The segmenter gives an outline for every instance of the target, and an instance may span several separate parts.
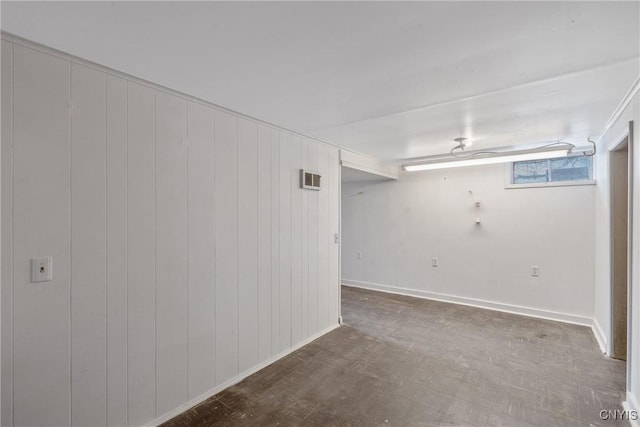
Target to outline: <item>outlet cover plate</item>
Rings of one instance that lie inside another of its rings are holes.
[[[33,258],[31,261],[31,282],[36,283],[47,282],[52,281],[52,257],[48,256],[49,257],[43,257]]]

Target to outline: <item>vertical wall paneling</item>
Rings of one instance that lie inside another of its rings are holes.
[[[2,125],[1,168],[2,286],[0,291],[2,323],[2,425],[102,425],[113,426],[153,424],[212,389],[238,379],[240,375],[336,323],[338,305],[338,247],[332,240],[338,226],[339,168],[336,149],[146,83],[141,83],[76,59],[5,38],[2,42]],[[31,284],[30,259],[43,256],[53,257],[53,281]],[[321,191],[301,190],[299,183],[300,168],[321,172],[323,183]]]
[[[156,416],[164,414],[187,400],[187,271],[188,267],[187,256],[188,236],[187,213],[187,101],[176,96],[157,91],[156,96],[156,357],[157,361],[156,372]]]
[[[244,372],[259,362],[258,314],[258,145],[258,127],[255,122],[245,119],[238,119],[238,260],[239,264],[238,273],[238,308],[239,320],[238,324],[239,340],[238,356],[239,360],[239,371]]]
[[[329,147],[328,169],[327,170],[325,183],[329,194],[328,216],[329,222],[329,234],[328,238],[329,242],[328,277],[328,294],[329,312],[328,325],[334,324],[338,321],[339,313],[339,299],[340,281],[338,269],[340,256],[339,250],[340,246],[334,242],[335,234],[339,234],[339,215],[340,191],[341,183],[339,178],[340,166],[338,149],[334,147]]]
[[[259,124],[258,128],[257,167],[257,179],[258,201],[257,209],[258,221],[258,311],[259,329],[258,333],[259,341],[259,360],[267,360],[271,355],[271,348],[272,286],[272,265],[271,261],[272,235],[271,223],[272,219],[271,205],[272,175],[271,161],[272,156],[271,152],[272,148],[271,138],[272,128]]]
[[[301,275],[301,304],[303,315],[302,322],[302,336],[306,338],[309,334],[309,316],[307,315],[309,303],[309,243],[308,239],[309,233],[309,214],[308,203],[310,190],[301,190],[301,205],[300,210],[302,214],[301,219],[301,254],[302,258]],[[300,169],[309,170],[308,157],[309,146],[313,143],[305,139],[301,140],[301,152]]]
[[[329,304],[328,295],[329,291],[328,272],[329,250],[328,243],[329,243],[328,214],[329,190],[328,185],[330,181],[328,175],[328,146],[324,145],[318,145],[318,171],[322,177],[321,189],[318,193],[318,204],[317,208],[318,218],[318,281],[319,285],[318,290],[318,296],[319,328],[324,329],[329,326],[328,320]]]
[[[107,332],[106,341],[107,385],[106,394],[108,426],[121,426],[127,424],[127,274],[127,81],[116,77],[106,76],[106,205],[106,273],[107,293],[106,312]]]
[[[318,270],[319,266],[318,261],[318,256],[319,252],[318,247],[318,196],[321,191],[308,191],[308,238],[309,246],[308,259],[309,269],[308,271],[309,277],[308,307],[309,331],[316,331],[320,329],[318,318],[318,308],[319,304],[318,300],[319,292]],[[311,171],[318,172],[318,145],[313,143],[309,145],[308,158],[308,164]]]
[[[286,132],[280,132],[280,166],[279,170],[280,176],[280,236],[280,308],[279,312],[280,320],[280,345],[277,352],[281,352],[291,346],[291,307],[292,309],[291,292],[292,278],[291,261],[292,257],[291,250],[291,147],[291,135]]]
[[[272,355],[278,353],[280,348],[280,295],[281,291],[280,270],[280,174],[280,131],[272,130],[271,135],[271,152],[272,156],[271,169],[272,190],[271,195],[271,228],[272,246],[271,250],[272,258],[271,280],[272,290],[272,321],[271,319],[272,332],[271,336],[272,342]]]
[[[72,425],[106,425],[106,206],[106,75],[102,72],[72,63],[71,70],[71,258],[71,354]]]
[[[238,217],[238,188],[237,117],[221,111],[216,111],[215,116],[215,222],[216,234],[215,249],[216,253],[215,268],[215,297],[215,323],[222,326],[216,329],[216,380],[219,385],[232,378],[238,374]]]
[[[0,91],[2,95],[1,114],[1,175],[1,192],[2,196],[1,207],[1,232],[2,236],[1,245],[2,266],[0,281],[2,285],[0,296],[2,321],[1,326],[1,375],[1,412],[0,425],[12,425],[13,387],[13,354],[12,350],[13,316],[12,308],[13,294],[13,182],[13,119],[12,115],[13,107],[13,45],[3,40],[1,50],[1,86]]]
[[[214,112],[211,108],[189,101],[188,108],[188,260],[188,370],[189,399],[194,398],[210,389],[215,382],[215,238],[214,220],[214,144]]]
[[[300,342],[302,338],[302,308],[301,304],[302,300],[302,256],[301,252],[302,248],[301,235],[302,220],[301,201],[300,175],[301,163],[301,146],[302,142],[300,136],[294,135],[291,138],[291,145],[290,149],[291,157],[291,163],[290,167],[291,173],[290,179],[291,197],[291,309],[291,327],[292,345]]]
[[[70,279],[70,194],[69,94],[70,65],[67,61],[20,46],[14,46],[14,82],[13,127],[14,149],[14,256],[13,260],[14,288],[14,425],[70,425],[70,420]],[[30,259],[39,256],[52,256],[53,281],[41,283],[30,283]]]
[[[154,418],[156,411],[156,350],[156,322],[155,310],[156,304],[155,267],[156,253],[155,231],[156,215],[155,188],[156,184],[155,135],[155,90],[129,81],[128,86],[128,165],[127,169],[128,183],[127,205],[128,225],[127,231],[128,243],[127,251],[128,315],[128,421],[130,425],[139,425]]]

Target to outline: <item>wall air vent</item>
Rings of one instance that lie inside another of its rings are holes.
[[[313,190],[320,190],[321,175],[317,173],[312,172],[301,169],[300,172],[301,184],[301,188]]]

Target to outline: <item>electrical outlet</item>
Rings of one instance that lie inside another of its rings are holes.
[[[362,258],[362,253],[360,252],[356,252],[356,258],[357,260],[361,260]]]
[[[37,258],[33,258],[31,261],[31,282],[33,283],[48,282],[52,280],[52,257],[41,257]]]
[[[438,267],[439,265],[439,259],[437,257],[433,257],[432,260],[432,267]]]
[[[531,276],[535,277],[539,277],[540,270],[539,266],[532,266],[531,269]]]
[[[335,233],[334,236],[334,242],[335,244],[339,244],[340,242],[340,235],[337,233]]]

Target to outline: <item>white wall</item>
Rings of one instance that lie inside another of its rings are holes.
[[[516,189],[505,189],[504,164],[402,174],[399,181],[344,184],[342,196],[342,227],[343,231],[342,268],[343,283],[389,290],[576,322],[590,324],[594,305],[593,265],[594,259],[594,185],[580,186]],[[480,201],[480,225],[474,224],[474,201]],[[532,277],[530,268],[535,265],[540,267],[540,277]],[[439,268],[431,267],[431,257],[439,257]],[[362,260],[356,260],[356,252],[361,252]]]
[[[627,402],[636,410],[640,411],[640,245],[639,237],[640,223],[640,197],[638,197],[640,186],[640,95],[636,94],[609,129],[600,139],[598,149],[598,184],[596,190],[596,233],[595,308],[595,321],[601,331],[604,348],[609,352],[611,343],[611,309],[610,286],[611,279],[610,246],[611,239],[610,224],[609,152],[628,135],[629,121],[634,121],[633,176],[634,193],[632,226],[633,232],[631,277],[632,281],[632,299],[627,306],[633,316],[628,322],[630,337],[628,344],[631,350],[631,356],[627,362],[628,377],[632,381],[627,384]]]
[[[338,149],[192,99],[30,44],[6,39],[2,49],[2,425],[138,425],[151,422],[185,404],[207,396],[338,324],[338,247],[332,237],[338,231],[339,181]],[[30,258],[52,255],[54,281],[42,284],[30,284]],[[323,189],[318,192],[299,189],[299,168],[315,169],[323,175]]]

